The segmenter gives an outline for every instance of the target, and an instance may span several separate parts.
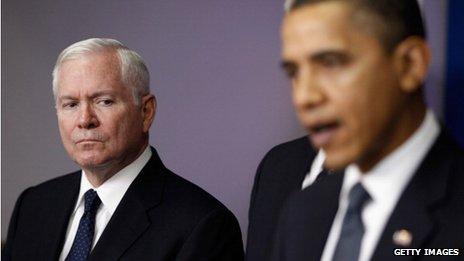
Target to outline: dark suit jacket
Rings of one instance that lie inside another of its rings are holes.
[[[394,249],[402,247],[394,244],[393,233],[402,229],[408,230],[412,235],[412,243],[405,248],[459,248],[460,256],[449,256],[438,258],[438,260],[463,260],[464,248],[464,155],[454,142],[443,131],[440,135],[420,165],[414,176],[402,194],[387,224],[373,253],[372,260],[426,260],[430,259],[437,260],[435,256],[394,256]],[[343,174],[329,176],[305,190],[291,195],[285,205],[280,218],[272,260],[281,261],[320,260],[329,233],[338,208],[339,195],[343,181]]]
[[[141,172],[129,187],[93,250],[89,259],[97,261],[116,260],[227,260],[235,261],[244,259],[240,228],[236,219],[230,211],[204,190],[176,175],[164,167],[155,150],[152,149],[153,155]],[[22,193],[17,202],[10,223],[6,244],[2,255],[4,260],[57,260],[62,249],[70,215],[78,195],[80,183],[80,171],[51,180],[26,190]]]
[[[279,215],[281,207],[288,196],[294,191],[300,190],[305,176],[309,170],[313,160],[317,153],[313,150],[307,136],[279,145],[269,151],[259,165],[255,178],[251,197],[249,213],[249,222],[247,243],[246,260],[255,261],[262,261],[269,260],[273,236]]]

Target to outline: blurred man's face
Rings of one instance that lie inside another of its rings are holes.
[[[332,1],[305,6],[293,11],[285,17],[282,28],[283,47],[282,52],[283,65],[291,79],[294,105],[299,119],[307,130],[311,141],[315,147],[324,149],[327,157],[325,163],[326,167],[336,169],[342,168],[351,163],[357,163],[362,167],[372,161],[383,157],[387,148],[396,138],[391,130],[402,109],[401,106],[404,96],[399,87],[397,77],[394,70],[394,59],[386,53],[377,39],[351,21],[351,12],[348,4],[338,1]]]
[[[60,134],[65,148],[72,159],[84,169],[119,169],[130,163],[145,145],[144,135],[148,132],[149,124],[145,121],[141,108],[136,107],[131,88],[124,86],[121,80],[119,62],[114,53],[104,52],[103,53],[91,54],[72,60],[68,60],[62,64],[58,77],[58,90],[56,100],[56,105]]]

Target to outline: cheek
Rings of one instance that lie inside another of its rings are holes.
[[[292,102],[295,108],[298,110],[300,106],[302,97],[301,95],[301,91],[295,84],[295,80],[292,80],[291,87],[291,94]]]
[[[370,92],[371,80],[361,77],[354,77],[352,74],[350,77],[346,76],[343,80],[343,84],[339,83],[338,88],[333,90],[331,95],[334,102],[334,109],[337,110],[337,114],[342,122],[345,131],[342,132],[340,138],[345,144],[357,150],[369,139],[370,134],[370,130],[373,126],[372,117],[375,113],[376,108],[374,108],[376,99]]]
[[[132,135],[131,131],[134,126],[133,125],[131,129],[131,124],[127,121],[124,123],[120,124],[117,126],[118,130],[119,141],[125,143],[129,142],[131,139]]]
[[[136,115],[130,114],[123,114],[118,117],[110,123],[107,124],[110,128],[111,136],[115,138],[120,146],[125,146],[122,144],[130,143],[133,138],[138,132],[140,123],[137,119]]]
[[[342,112],[347,114],[347,121],[349,121],[351,134],[357,148],[361,150],[367,149],[378,142],[378,137],[381,137],[381,133],[385,130],[392,117],[392,112],[398,105],[395,104],[395,95],[392,93],[394,85],[390,84],[387,79],[383,80],[381,79],[385,77],[372,78],[374,77],[368,77],[359,83],[359,91],[355,92],[351,97],[345,97],[351,101],[351,102],[345,106],[346,111]]]
[[[71,134],[73,129],[72,125],[69,120],[64,119],[59,117],[58,120],[58,125],[60,134],[63,141],[64,142],[70,140]]]

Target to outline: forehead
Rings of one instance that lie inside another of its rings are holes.
[[[97,53],[90,53],[77,56],[63,62],[60,67],[58,74],[58,82],[59,90],[63,89],[69,89],[66,87],[71,87],[76,90],[76,87],[97,87],[106,83],[112,85],[117,82],[120,82],[121,76],[119,60],[115,54],[111,52],[101,52]]]
[[[362,35],[366,36],[364,32],[353,22],[353,12],[350,4],[339,1],[328,1],[304,6],[288,13],[285,17],[282,26],[281,34],[283,46],[282,51],[284,57],[289,57],[301,55],[301,52],[312,52],[324,48],[332,48],[343,49],[353,46],[353,42]]]
[[[97,70],[97,71],[116,72],[120,72],[120,67],[119,60],[117,54],[113,51],[105,51],[91,52],[82,54],[78,54],[70,56],[67,60],[63,61],[60,67],[60,74],[66,73],[68,68],[92,71]]]

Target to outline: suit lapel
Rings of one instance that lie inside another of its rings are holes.
[[[39,253],[37,257],[44,257],[43,260],[57,260],[62,250],[70,216],[74,207],[78,195],[80,184],[80,171],[71,174],[69,179],[64,182],[60,187],[60,191],[56,193],[49,193],[54,198],[48,199],[50,203],[47,205],[52,207],[43,210],[45,214],[43,219],[39,219],[43,228],[43,235],[37,237],[41,238],[41,247],[39,247]],[[37,258],[38,260],[43,258]]]
[[[338,209],[339,201],[339,197],[344,177],[344,172],[340,171],[332,174],[313,184],[303,191],[305,199],[310,200],[305,203],[312,208],[305,208],[306,213],[302,222],[307,225],[301,227],[306,227],[306,231],[303,233],[308,236],[303,241],[306,246],[304,256],[309,260],[320,260],[323,251],[333,222]],[[302,210],[306,207],[302,206]]]
[[[450,148],[453,147],[442,130],[442,133],[434,144],[432,148],[424,159],[412,180],[403,193],[388,222],[380,239],[373,256],[373,260],[391,260],[395,248],[421,248],[426,241],[431,235],[435,226],[433,212],[440,206],[440,202],[445,196],[448,179],[451,171],[451,163],[453,156]],[[405,256],[403,260],[411,260],[414,256]]]
[[[374,253],[373,260],[391,260],[395,248],[420,248],[420,246],[432,230],[434,224],[430,218],[426,208],[426,205],[416,193],[418,188],[416,184],[407,189],[399,201],[386,226]],[[404,259],[408,260],[414,256],[405,256]],[[404,232],[403,236],[399,236],[400,231]],[[393,239],[396,235],[397,239]]]
[[[295,164],[298,171],[296,171],[298,178],[293,180],[297,181],[297,189],[301,189],[302,182],[303,182],[306,176],[309,172],[312,164],[318,153],[318,150],[313,148],[307,136],[305,136],[304,139],[304,144],[302,152],[295,155],[300,156],[300,155],[303,157],[295,157],[296,159],[296,164]]]
[[[141,172],[130,186],[117,208],[93,250],[89,260],[101,261],[108,260],[118,260],[129,247],[148,229],[150,222],[147,211],[159,204],[161,200],[165,179],[165,169],[155,150],[152,148],[153,155]]]

